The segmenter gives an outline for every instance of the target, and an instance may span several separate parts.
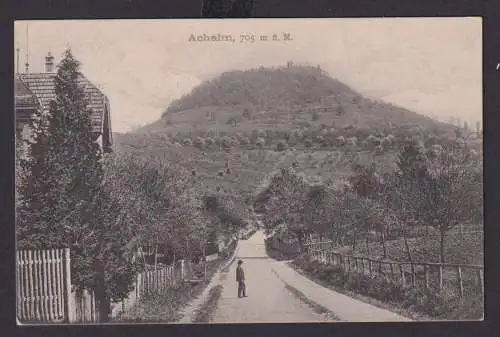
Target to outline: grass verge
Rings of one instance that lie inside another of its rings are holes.
[[[222,293],[223,286],[219,284],[211,288],[209,291],[207,299],[197,310],[192,321],[194,323],[206,323],[210,322],[212,318]]]
[[[265,247],[267,255],[271,258],[279,261],[290,260],[297,258],[298,254],[292,254],[286,253],[280,250],[269,247],[266,243],[266,247]]]
[[[322,315],[331,320],[337,321],[341,321],[335,314],[326,308],[320,305],[306,297],[303,293],[294,287],[281,280],[285,285],[285,287],[291,294],[302,302],[306,304],[318,315]],[[275,274],[279,277],[275,271]]]
[[[233,254],[235,250],[237,243],[235,242],[225,251],[222,259],[207,262],[207,278],[199,283],[195,284],[183,283],[180,287],[168,289],[163,293],[145,297],[125,312],[119,314],[113,321],[119,323],[136,322],[134,323],[174,322],[178,321],[182,316],[182,310],[188,303],[201,295],[210,282],[212,278],[221,266],[228,262],[228,258],[234,260]],[[204,265],[195,266],[195,273],[201,275],[204,271]],[[227,268],[231,265],[230,261]]]
[[[145,297],[128,310],[118,315],[113,321],[119,323],[136,323],[175,322],[181,318],[180,310],[190,301],[198,296],[203,290],[207,286],[208,282],[203,282],[193,286],[186,283],[177,288],[169,288],[163,293]]]
[[[300,273],[321,285],[369,304],[392,311],[415,320],[475,320],[482,319],[484,310],[482,295],[478,294],[462,298],[448,294],[439,295],[423,289],[417,289],[399,286],[381,278],[354,273],[345,273],[343,269],[338,266],[324,265],[315,261],[311,262],[305,256],[301,256],[289,264]]]

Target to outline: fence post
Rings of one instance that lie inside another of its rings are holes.
[[[424,264],[424,272],[425,288],[428,289],[429,287],[429,276],[428,265]]]
[[[405,276],[403,268],[403,266],[400,262],[399,267],[401,275],[401,280],[403,288],[404,287],[406,282],[405,281]]]
[[[49,297],[49,291],[48,289],[50,285],[49,286],[48,279],[48,255],[46,250],[42,250],[41,252],[42,272],[42,299],[44,310],[44,321],[50,321],[52,317],[51,317]]]
[[[74,308],[74,303],[71,288],[71,282],[70,259],[70,249],[65,247],[64,252],[64,265],[65,271],[64,275],[65,279],[66,295],[66,319],[68,323],[72,323],[75,321],[74,312],[75,306]]]
[[[458,266],[458,280],[459,284],[460,296],[463,297],[464,295],[463,283],[462,276],[462,271],[461,266]]]
[[[17,317],[23,319],[23,305],[22,301],[23,299],[23,295],[21,291],[22,279],[21,268],[20,251],[17,251],[16,254],[16,308],[16,313]]]
[[[416,288],[416,278],[415,267],[413,263],[411,265],[412,284],[412,287]]]
[[[183,259],[180,261],[181,265],[181,281],[185,280],[184,279],[184,259]]]
[[[442,291],[443,289],[443,265],[440,264],[439,267],[439,290]]]
[[[484,294],[484,288],[483,275],[483,271],[482,269],[478,269],[478,277],[480,284],[481,289],[482,291],[483,296]]]

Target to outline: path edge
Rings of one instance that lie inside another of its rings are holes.
[[[233,263],[236,258],[240,245],[240,240],[238,240],[233,254],[229,260],[223,265],[217,269],[209,283],[204,290],[201,295],[194,299],[189,303],[182,309],[182,317],[175,324],[195,324],[197,323],[192,323],[193,317],[200,308],[207,300],[210,289],[220,284],[219,274],[223,270],[229,267]]]

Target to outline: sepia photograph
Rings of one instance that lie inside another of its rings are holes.
[[[482,19],[478,17],[415,18],[207,19],[19,20],[14,23],[15,160],[16,274],[16,312],[18,325],[103,324],[331,323],[342,322],[476,321],[484,319],[484,273]]]

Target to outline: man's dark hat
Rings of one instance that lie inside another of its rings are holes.
[[[238,264],[242,264],[243,262],[244,261],[240,260],[239,259]]]

